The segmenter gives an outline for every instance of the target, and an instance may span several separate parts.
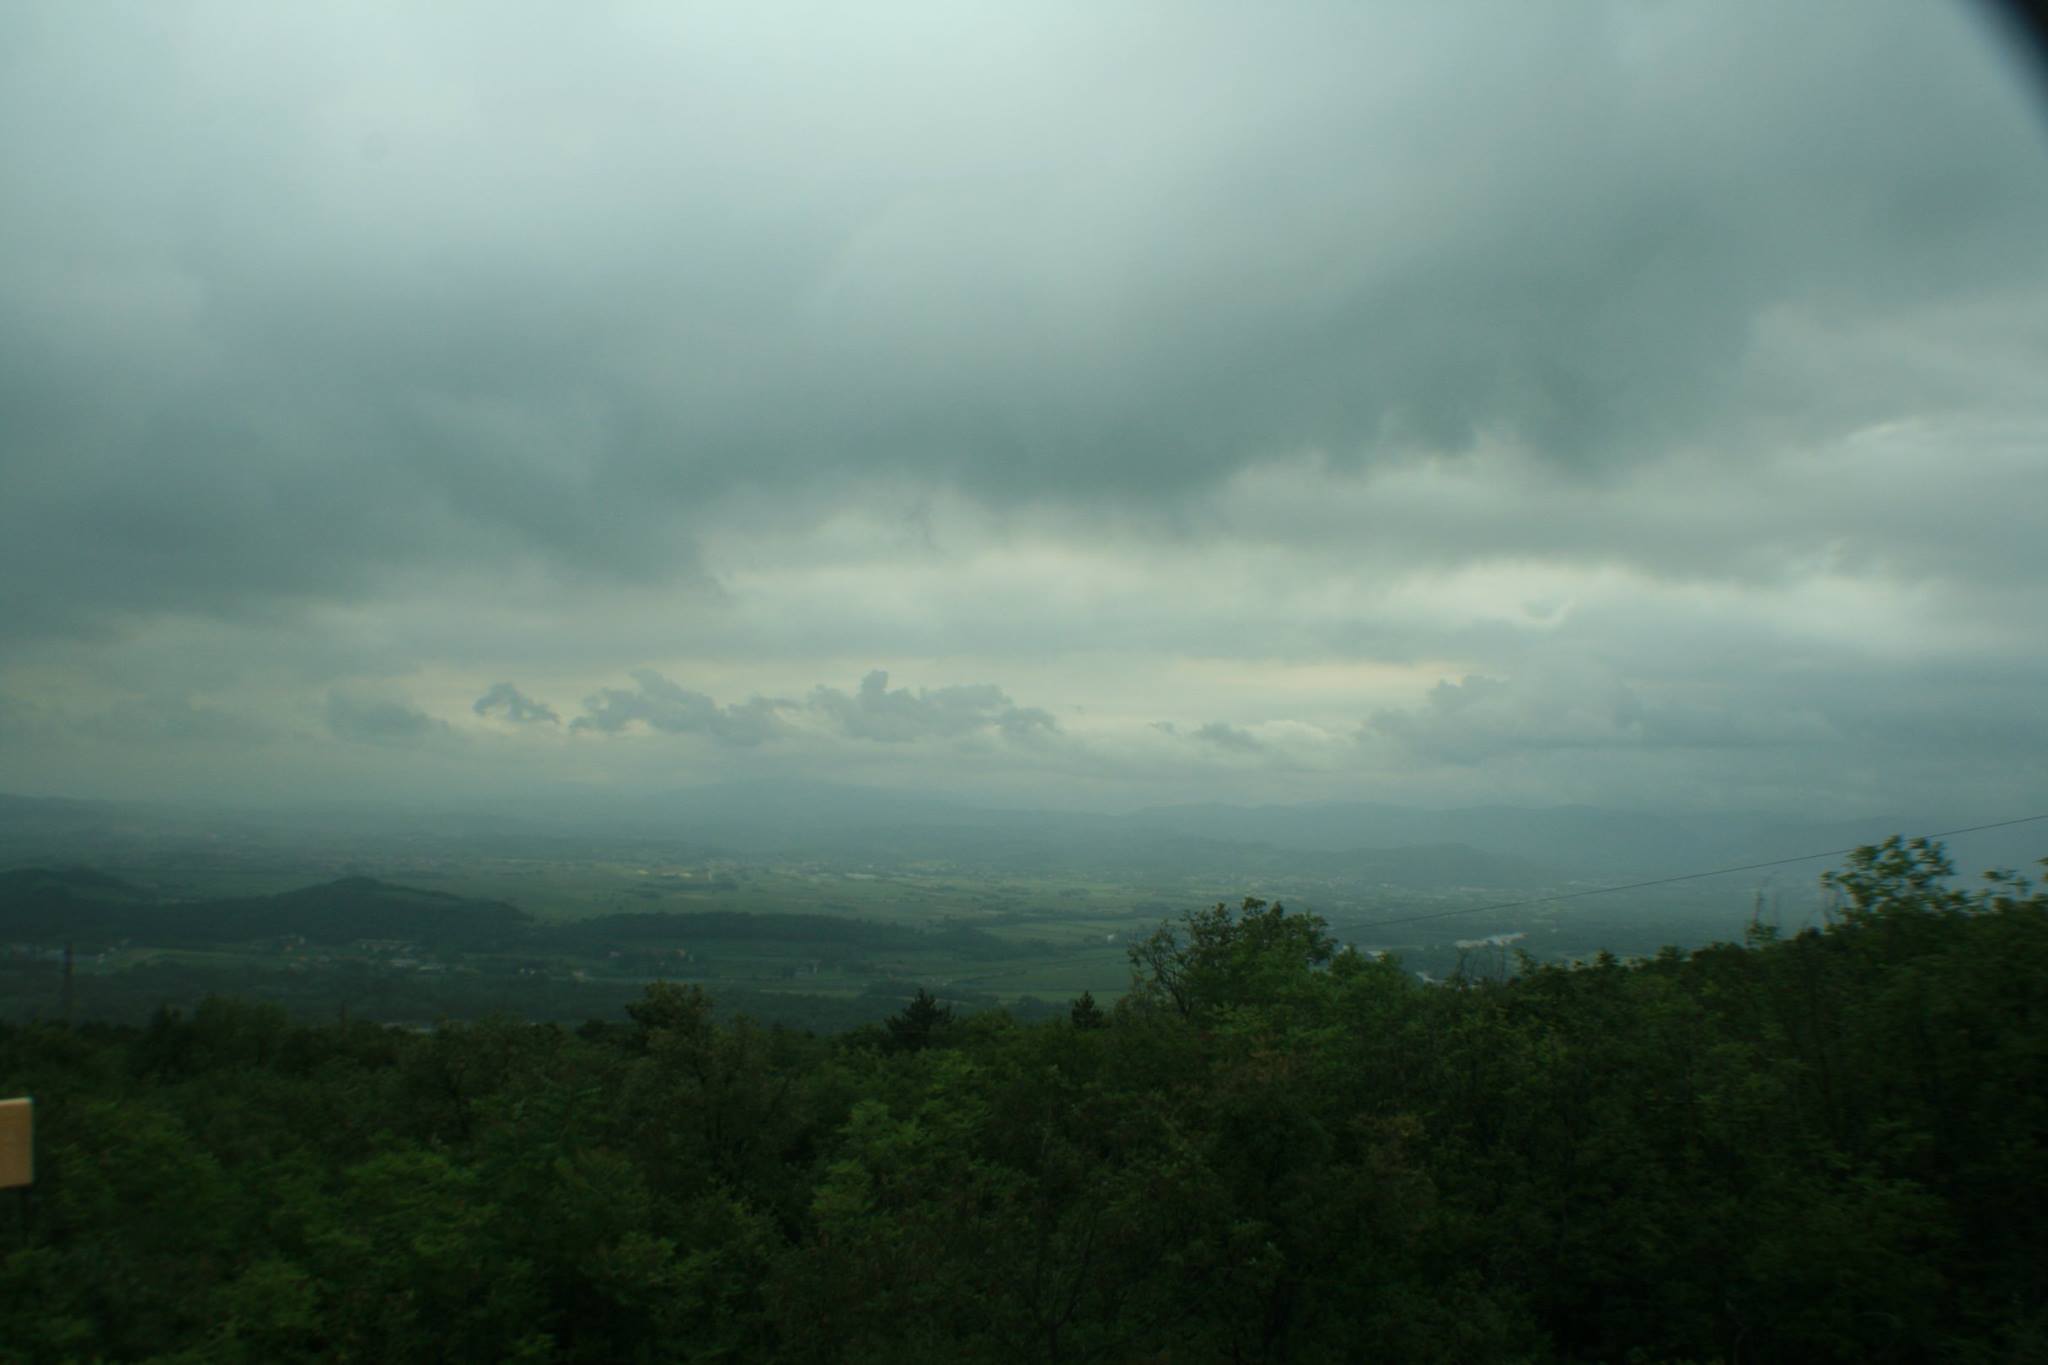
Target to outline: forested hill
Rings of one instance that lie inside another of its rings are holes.
[[[1847,910],[1826,929],[1680,953],[1427,987],[1397,964],[1339,950],[1320,920],[1256,902],[1186,915],[1132,950],[1133,992],[1109,1012],[1083,997],[1062,1020],[1025,1027],[999,1012],[956,1018],[924,995],[886,1023],[830,1039],[715,1021],[697,989],[656,985],[619,1020],[569,1030],[504,1021],[414,1033],[365,1024],[294,1027],[280,1011],[221,998],[142,1028],[0,1028],[0,1087],[37,1098],[39,1164],[34,1199],[0,1224],[0,1336],[8,1360],[1051,1362],[2004,1362],[2048,1359],[2048,897],[2008,880],[1968,894],[1952,889],[1939,850],[1896,843],[1860,852],[1837,877]]]
[[[0,941],[100,943],[125,939],[151,944],[179,946],[296,937],[325,945],[368,939],[397,939],[460,948],[488,948],[515,938],[532,920],[525,912],[502,902],[478,900],[356,877],[269,896],[190,901],[167,900],[100,872],[30,868],[0,873]]]
[[[672,943],[682,938],[698,941],[774,942],[828,950],[850,948],[877,950],[936,947],[995,958],[1042,955],[1046,950],[1042,944],[1012,942],[968,926],[915,928],[841,915],[712,911],[666,911],[602,915],[547,927],[544,940],[564,947],[591,949]]]
[[[90,948],[124,940],[154,946],[218,945],[295,938],[326,946],[387,939],[448,950],[483,952],[516,948],[590,952],[706,941],[738,941],[812,945],[822,949],[944,949],[1002,959],[1043,954],[1043,945],[1013,942],[967,926],[913,928],[842,915],[692,911],[611,914],[542,925],[516,906],[356,877],[268,896],[191,901],[166,899],[109,875],[87,869],[29,868],[0,872],[0,941],[47,944],[73,941]]]

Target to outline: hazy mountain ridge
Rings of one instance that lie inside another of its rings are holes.
[[[1663,812],[1576,805],[1545,807],[1493,805],[1436,810],[1357,801],[1241,806],[1217,802],[1151,807],[1124,814],[1000,808],[944,796],[817,783],[722,783],[649,795],[545,790],[460,809],[395,809],[367,806],[217,809],[0,796],[0,859],[85,862],[100,843],[143,850],[164,843],[200,843],[222,835],[315,837],[382,848],[450,843],[568,852],[597,846],[668,847],[697,856],[943,862],[1005,870],[1178,870],[1214,874],[1336,876],[1422,886],[1455,884],[1512,888],[1675,875],[1815,854],[1942,827],[1926,817],[1824,818],[1763,812]],[[1951,846],[1961,867],[2028,866],[2044,851],[2039,826],[1974,835]]]

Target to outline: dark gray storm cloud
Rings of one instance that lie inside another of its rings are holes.
[[[479,716],[501,713],[506,720],[516,724],[536,723],[559,724],[559,715],[551,706],[527,697],[509,682],[499,682],[490,688],[472,704],[472,712]]]
[[[691,574],[699,510],[732,489],[899,474],[994,498],[1167,501],[1257,460],[1311,448],[1357,462],[1510,434],[1564,469],[1595,472],[1663,449],[1815,421],[1874,421],[1943,394],[1836,377],[1826,393],[1788,393],[1743,366],[1763,327],[1787,312],[1876,327],[2048,271],[2041,133],[1985,29],[1943,5],[1823,5],[1301,6],[1279,15],[1232,6],[1064,8],[973,21],[918,7],[884,21],[806,10],[802,37],[751,13],[532,7],[356,10],[176,3],[103,13],[54,3],[10,6],[0,25],[0,397],[10,454],[0,478],[0,579],[13,632],[79,628],[105,612],[246,611],[273,600],[359,600],[402,572],[504,560],[639,582]]]
[[[1876,769],[2018,793],[2041,784],[2048,396],[2048,121],[1975,9],[1920,0],[1033,6],[251,5],[213,0],[98,6],[27,0],[0,8],[0,735],[51,791],[154,745],[203,773],[208,744],[290,748],[276,767],[447,761],[477,783],[494,763],[666,773],[675,737],[703,740],[706,763],[1015,772],[1058,793],[1075,773],[1175,786],[1204,765],[1390,784],[1449,769],[1474,794],[1720,783],[1719,791],[1871,788]]]

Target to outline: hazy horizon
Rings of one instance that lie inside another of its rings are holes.
[[[2048,810],[2048,520],[2048,123],[2018,59],[1974,5],[1865,3],[1176,6],[832,7],[11,5],[0,18],[0,792],[99,799],[473,803],[524,790],[647,794],[726,781],[835,782],[1049,810],[1339,801],[1954,816],[1957,823]]]

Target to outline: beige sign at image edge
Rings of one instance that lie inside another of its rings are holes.
[[[26,1098],[0,1100],[0,1188],[26,1186],[33,1181],[33,1101]]]

